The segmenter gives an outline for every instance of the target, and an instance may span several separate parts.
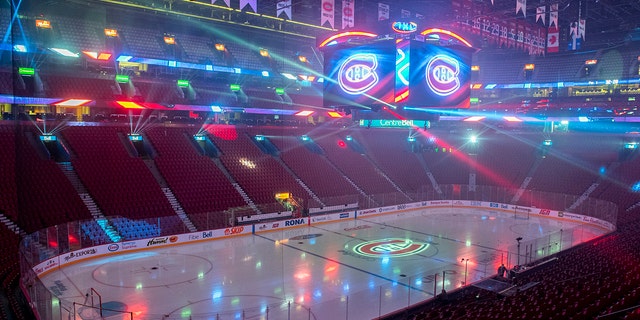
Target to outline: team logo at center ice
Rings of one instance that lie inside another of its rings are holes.
[[[378,76],[376,72],[376,69],[378,65],[377,58],[374,54],[362,53],[352,55],[343,62],[338,72],[338,81],[340,86],[346,93],[354,95],[364,93],[375,86],[378,82]]]
[[[430,245],[427,243],[423,243],[415,242],[409,239],[391,238],[387,239],[370,241],[359,244],[354,247],[353,251],[361,255],[372,257],[396,257],[407,256],[419,253],[425,250]]]
[[[460,69],[458,61],[446,55],[435,55],[427,64],[425,75],[427,84],[433,92],[441,96],[447,96],[457,91],[460,87],[460,82],[459,75]]]

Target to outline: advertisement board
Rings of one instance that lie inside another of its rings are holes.
[[[300,217],[302,218],[297,218],[285,220],[270,222],[255,224],[254,227],[254,232],[256,233],[274,230],[290,228],[309,225],[310,221],[309,217]]]

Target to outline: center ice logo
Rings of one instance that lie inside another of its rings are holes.
[[[459,75],[460,69],[458,61],[446,55],[435,55],[428,63],[425,72],[426,81],[430,89],[435,93],[441,96],[447,96],[453,93],[460,88],[460,82]]]
[[[338,78],[339,84],[343,91],[349,94],[355,95],[364,93],[375,86],[378,82],[378,77],[376,70],[378,64],[376,56],[372,54],[361,53],[352,55],[343,62],[338,73]]]
[[[372,257],[396,257],[407,256],[419,253],[423,251],[428,247],[428,243],[418,243],[408,239],[390,238],[392,239],[375,240],[366,242],[356,245],[353,249],[353,251],[361,255]]]

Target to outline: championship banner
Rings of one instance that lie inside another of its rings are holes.
[[[536,8],[536,22],[538,22],[540,20],[542,20],[542,24],[545,25],[546,21],[545,22],[546,14],[546,8],[545,6],[541,6]]]
[[[285,16],[286,14],[287,19],[291,20],[291,8],[292,4],[291,0],[285,0],[283,1],[278,1],[277,4],[277,11],[276,16],[279,17],[283,12]]]
[[[253,12],[257,13],[257,0],[240,0],[240,8],[238,9],[243,10],[248,4],[253,11]]]
[[[321,25],[324,25],[327,21],[330,27],[330,28],[335,29],[334,16],[334,8],[335,4],[334,1],[336,0],[322,0],[321,7]]]
[[[549,13],[550,18],[549,27],[553,27],[557,28],[558,26],[558,3],[556,3],[550,5],[550,15]]]
[[[390,9],[388,4],[382,3],[378,3],[378,21],[388,20],[389,18],[389,13]]]
[[[226,7],[230,7],[230,1],[232,0],[222,0],[222,1],[225,5]],[[220,2],[220,0],[211,0],[211,4],[215,4],[216,2]]]
[[[516,16],[520,10],[521,11],[523,12],[523,16],[526,17],[526,0],[517,0],[516,5]]]
[[[578,35],[578,23],[575,21],[570,24],[570,32],[569,36],[572,37],[577,37]]]
[[[342,29],[350,28],[354,27],[354,0],[343,0],[342,3]]]

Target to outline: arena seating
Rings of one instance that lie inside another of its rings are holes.
[[[81,127],[70,127],[61,132],[74,154],[72,162],[80,178],[106,216],[119,215],[129,218],[142,218],[173,215],[175,214],[161,190],[159,185],[145,165],[141,158],[135,158],[126,151],[123,142],[127,140],[125,127],[93,127],[91,131]]]
[[[192,214],[196,217],[200,217],[205,213],[216,213],[234,207],[246,206],[247,204],[216,165],[212,159],[198,153],[189,140],[196,130],[192,128],[188,129],[165,127],[156,127],[146,132],[158,155],[155,160],[159,170],[183,208],[187,213]],[[225,227],[228,223],[223,219],[218,220],[216,224],[206,223],[206,216],[204,221],[194,221],[204,230],[214,228]]]
[[[39,142],[37,133],[32,136],[34,140],[27,139],[27,135],[33,132],[23,131],[20,137],[16,139],[18,144],[16,168],[15,172],[21,177],[17,181],[20,199],[25,199],[19,202],[19,221],[22,227],[29,233],[42,229],[71,221],[78,221],[92,218],[77,192],[63,173],[53,159],[42,158],[30,142]],[[55,211],[59,214],[50,214]]]
[[[305,146],[301,138],[307,130],[293,129],[291,130],[266,128],[261,130],[278,148],[280,152],[279,156],[289,168],[293,170],[298,177],[321,199],[324,205],[334,205],[343,204],[355,201],[354,197],[358,192],[338,171],[333,168],[324,155],[315,153]],[[297,197],[301,196],[293,194]]]
[[[620,230],[613,235],[558,255],[560,262],[551,269],[519,279],[523,283],[537,281],[538,285],[524,293],[527,298],[518,295],[501,299],[482,292],[479,299],[429,307],[415,317],[443,318],[481,313],[497,319],[516,314],[549,318],[577,314],[587,317],[630,307],[639,292],[626,283],[635,283],[638,271],[631,257],[637,249],[633,244],[637,237],[633,233],[638,218],[637,196],[627,190],[640,174],[633,159],[618,159],[618,147],[606,146],[605,139],[583,142],[585,135],[576,132],[553,136],[553,151],[540,160],[539,134],[485,132],[475,157],[470,156],[466,139],[444,129],[432,129],[432,133],[453,149],[452,153],[436,153],[427,149],[415,154],[408,152],[404,130],[354,128],[347,130],[324,128],[251,127],[208,124],[205,131],[222,153],[220,161],[256,204],[274,204],[274,192],[290,192],[308,202],[311,197],[278,162],[277,157],[321,199],[358,192],[342,176],[341,171],[369,195],[394,191],[392,184],[378,174],[379,169],[405,192],[412,192],[426,176],[410,177],[422,164],[408,156],[421,156],[440,184],[467,183],[474,163],[458,159],[463,156],[477,160],[476,169],[483,167],[494,176],[478,169],[478,183],[519,186],[527,173],[533,172],[533,186],[542,190],[571,190],[577,196],[594,183],[601,183],[591,195],[621,204]],[[152,177],[142,159],[133,157],[127,152],[122,141],[128,129],[116,123],[99,126],[70,126],[61,131],[79,176],[106,215],[121,215],[112,222],[121,233],[131,239],[156,235],[160,228],[172,228],[178,233],[184,228],[160,191],[160,183]],[[153,159],[161,174],[185,210],[199,229],[229,226],[229,216],[219,212],[232,207],[247,204],[216,165],[215,160],[199,154],[189,138],[199,130],[191,125],[157,125],[144,131],[144,136],[157,153]],[[45,193],[42,188],[72,188],[52,160],[42,159],[25,135],[16,137],[16,122],[5,122],[1,127],[4,158],[10,160],[18,154],[25,167],[41,167],[25,175],[23,184],[4,183],[4,191],[15,194],[19,191]],[[43,207],[34,206],[31,216],[38,217],[36,222],[19,221],[22,228],[30,230],[63,222],[89,218],[87,211],[75,196],[59,199],[42,198],[48,209],[65,210],[59,200],[80,208],[65,215],[40,216],[35,212]],[[92,220],[80,226],[86,238],[83,243],[103,243],[107,241],[103,230]],[[277,148],[275,156],[261,152],[252,139],[258,134],[264,135]],[[299,137],[306,132],[318,144],[321,154],[305,147]],[[174,225],[157,226],[150,218],[170,215],[175,221]],[[33,132],[32,124],[22,124],[17,132]],[[4,160],[5,172],[14,172],[15,164]],[[604,178],[596,172],[599,165],[609,169]],[[359,144],[351,146],[345,141],[348,133]],[[588,292],[583,299],[573,301],[578,292]],[[535,161],[549,162],[532,171]],[[16,280],[6,280],[5,286],[15,288]],[[607,276],[604,270],[618,270],[616,276]],[[560,278],[565,280],[559,292],[556,285]],[[555,308],[542,307],[558,301]],[[593,145],[601,151],[596,154],[591,152]],[[32,187],[40,178],[43,186]],[[10,219],[11,211],[2,209]],[[578,157],[581,164],[569,160]],[[13,279],[15,271],[9,271],[8,275]],[[345,142],[344,148],[338,145],[339,140]],[[394,166],[400,160],[405,166]],[[16,140],[21,147],[16,151]],[[24,212],[31,210],[27,205]]]
[[[538,135],[532,136],[527,135],[517,136],[510,135],[505,132],[497,132],[493,134],[483,135],[480,142],[481,153],[480,151],[477,157],[479,165],[476,171],[477,175],[477,185],[493,185],[502,186],[510,188],[519,188],[529,172],[528,171],[533,165],[537,157],[537,151],[541,141]]]
[[[401,191],[407,194],[432,188],[425,166],[438,184],[469,184],[471,173],[477,173],[475,184],[517,188],[530,176],[529,189],[557,192],[578,196],[597,183],[590,197],[611,201],[619,206],[617,232],[557,255],[557,264],[515,279],[517,284],[539,283],[528,290],[504,297],[469,287],[458,299],[437,299],[404,318],[425,319],[476,318],[497,319],[588,319],[636,307],[640,298],[639,236],[640,224],[640,201],[637,192],[629,191],[640,175],[637,156],[622,157],[619,142],[624,134],[591,134],[583,132],[526,132],[526,126],[493,128],[480,134],[478,148],[467,143],[466,127],[436,127],[429,131],[437,138],[434,146],[418,135],[420,152],[411,152],[406,140],[407,130],[352,129],[352,116],[313,127],[322,116],[298,120],[261,116],[225,119],[233,125],[209,126],[206,132],[222,153],[218,159],[200,155],[189,140],[199,127],[179,124],[202,121],[177,114],[166,119],[166,126],[157,126],[142,132],[157,153],[152,159],[165,182],[157,180],[142,159],[131,156],[125,148],[128,119],[128,110],[105,108],[107,101],[124,98],[154,103],[239,106],[244,103],[229,92],[229,82],[239,80],[248,96],[247,107],[287,109],[287,103],[279,103],[271,90],[280,83],[269,78],[260,81],[231,73],[203,75],[192,70],[149,65],[147,70],[124,69],[137,89],[137,97],[114,96],[114,62],[110,60],[102,71],[88,70],[84,54],[76,63],[52,53],[51,61],[40,60],[54,43],[74,51],[107,51],[151,59],[178,60],[192,63],[222,65],[228,64],[213,47],[219,39],[233,56],[230,67],[269,70],[256,49],[264,46],[272,55],[276,72],[309,73],[305,68],[321,73],[321,63],[300,64],[294,58],[300,51],[312,62],[319,60],[308,41],[297,43],[288,36],[262,38],[231,29],[221,40],[219,32],[200,27],[196,32],[187,31],[193,22],[173,23],[168,14],[161,23],[131,22],[139,12],[112,14],[94,21],[94,15],[67,16],[63,9],[46,16],[52,22],[53,31],[35,29],[35,12],[20,15],[21,27],[6,33],[6,44],[28,44],[27,54],[4,46],[0,63],[0,94],[18,97],[85,98],[97,101],[90,107],[100,110],[89,117],[103,121],[102,125],[70,126],[59,132],[71,153],[71,161],[88,192],[122,236],[132,239],[155,236],[160,232],[183,232],[184,226],[160,188],[169,187],[198,230],[228,227],[231,216],[223,211],[248,205],[219,166],[223,166],[263,213],[285,209],[274,201],[275,192],[290,192],[308,205],[316,203],[296,179],[300,179],[327,206],[359,198],[359,189],[370,196]],[[77,226],[83,246],[110,242],[102,227],[92,218],[83,202],[54,161],[43,157],[27,134],[37,137],[37,131],[29,121],[0,121],[0,212],[27,233],[62,223],[83,220]],[[473,63],[481,66],[473,81],[484,84],[502,84],[632,78],[638,77],[638,43],[631,41],[615,48],[536,57],[501,49],[482,49]],[[473,105],[474,109],[546,116],[637,115],[637,104],[625,95],[606,95],[595,89],[585,88],[582,96],[560,97],[541,91],[524,98],[518,90],[511,96],[494,98],[488,89],[481,98],[492,102]],[[19,289],[19,266],[17,254],[20,237],[5,225],[0,225],[0,276],[3,293],[0,297],[0,319],[35,319]],[[323,106],[322,96],[302,80],[285,88],[295,107]],[[31,67],[34,62],[45,91],[35,94],[22,77],[13,75],[18,66]],[[183,98],[174,84],[179,75],[191,80],[197,94],[195,101]],[[270,155],[260,151],[251,138],[262,133],[277,147],[277,154]],[[162,38],[165,31],[158,25],[174,28],[178,51],[167,50]],[[109,44],[102,31],[105,26],[119,30],[121,49]],[[8,30],[13,11],[4,7],[0,8],[0,30]],[[321,149],[320,154],[307,149],[298,137],[307,133]],[[607,318],[640,319],[640,308]],[[519,202],[537,206],[567,207],[573,203],[531,203],[529,198]],[[590,75],[583,72],[586,59],[599,59]],[[526,63],[536,64],[530,78],[526,78],[523,68]],[[546,150],[539,143],[550,136],[554,144]],[[26,119],[30,106],[14,113]],[[589,204],[583,203],[574,210],[580,213]],[[167,220],[161,226],[154,221],[160,216]],[[167,3],[153,2],[159,7]]]
[[[48,74],[41,74],[41,78],[44,84],[47,95],[53,97],[72,97],[76,99],[96,99],[107,100],[114,99],[115,97],[112,87],[117,85],[115,81],[113,80],[94,78],[80,78]]]
[[[419,311],[413,312],[411,319],[440,319],[463,318],[503,319],[551,319],[570,318],[591,319],[638,306],[639,293],[637,284],[640,280],[639,266],[636,258],[640,251],[636,244],[640,237],[637,232],[640,225],[640,211],[636,211],[633,221],[629,221],[614,234],[587,243],[557,255],[558,261],[542,270],[516,278],[515,283],[519,285],[538,283],[525,291],[517,292],[513,295],[500,295],[479,289],[471,288],[451,299],[437,299],[422,307]],[[619,319],[628,319],[623,316],[631,310],[604,318]],[[637,319],[637,311],[627,318]],[[386,319],[399,319],[396,315]]]
[[[354,132],[353,136],[357,141],[361,142],[376,165],[392,179],[400,188],[406,192],[413,192],[422,188],[425,184],[429,185],[429,179],[423,167],[418,158],[420,153],[412,152],[411,147],[407,141],[410,131],[389,129],[379,134],[370,134],[369,132],[361,130]],[[412,170],[406,170],[406,168],[412,168]],[[382,149],[378,146],[384,146]]]
[[[0,158],[3,158],[0,162],[0,168],[3,173],[0,177],[0,192],[3,196],[0,199],[0,208],[6,216],[16,222],[18,218],[18,201],[16,179],[16,164],[15,129],[16,131],[15,123],[2,121],[0,124]]]
[[[462,134],[449,134],[441,132],[437,135],[435,144],[439,147],[439,152],[431,151],[422,153],[421,155],[438,183],[445,183],[445,181],[450,184],[469,184],[470,165],[474,162],[469,154],[467,146],[468,141],[466,136]]]
[[[279,163],[271,155],[261,152],[253,141],[254,137],[250,136],[248,132],[238,131],[233,127],[218,128],[210,125],[207,129],[212,140],[222,152],[220,160],[250,198],[257,204],[270,204],[274,202],[276,193],[289,192],[295,195],[305,195],[304,199],[309,194],[296,182],[294,177]],[[283,208],[276,211],[285,211]]]
[[[351,134],[349,131],[343,130],[334,131],[326,130],[313,130],[309,135],[313,140],[321,146],[325,153],[328,160],[332,162],[342,173],[351,180],[362,190],[367,194],[371,195],[397,192],[393,185],[378,172],[376,167],[366,156],[367,150],[355,150],[351,147],[358,141],[348,141],[346,137]]]

